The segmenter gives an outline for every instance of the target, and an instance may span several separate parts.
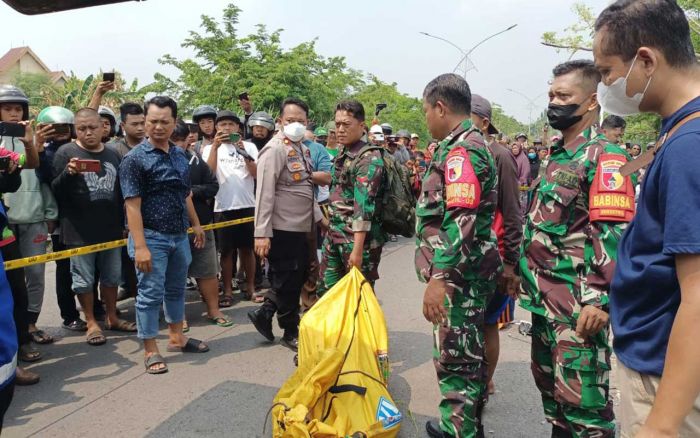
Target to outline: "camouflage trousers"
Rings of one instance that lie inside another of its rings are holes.
[[[532,314],[532,331],[531,368],[535,383],[541,394],[546,419],[561,436],[588,438],[614,438],[615,432],[613,405],[609,395],[609,379],[611,350],[608,341],[609,327],[586,340],[577,337],[573,328],[567,324],[551,320],[540,315]]]
[[[353,244],[345,244],[333,243],[329,237],[326,237],[323,246],[318,285],[316,293],[320,297],[331,288],[349,272],[348,261],[353,248]],[[361,272],[371,285],[374,287],[374,282],[379,278],[378,267],[381,259],[382,247],[363,250],[363,258]]]
[[[484,317],[487,303],[493,295],[477,293],[470,285],[463,288],[452,288],[445,300],[447,315],[446,324],[434,325],[434,356],[433,360],[437,373],[439,387],[442,397],[439,407],[441,418],[441,429],[446,436],[461,438],[479,437],[486,386],[487,367],[484,356]]]

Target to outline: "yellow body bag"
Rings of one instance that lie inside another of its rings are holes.
[[[388,392],[387,385],[389,373],[387,329],[383,313],[369,284],[357,269],[353,269],[331,289],[303,316],[300,324],[298,368],[277,393],[272,410],[273,438],[342,438],[347,437],[388,438],[397,436],[401,424],[402,416]]]

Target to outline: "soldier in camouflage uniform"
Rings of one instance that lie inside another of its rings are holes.
[[[497,172],[494,161],[486,146],[480,133],[472,123],[470,117],[471,96],[467,82],[453,73],[438,77],[429,83],[424,91],[423,104],[429,129],[434,138],[443,138],[433,155],[433,159],[423,178],[421,192],[416,208],[417,234],[416,269],[420,280],[427,283],[422,310],[426,319],[434,324],[434,361],[442,397],[440,404],[441,422],[439,426],[431,421],[425,426],[430,437],[472,437],[483,436],[481,421],[486,372],[484,357],[484,315],[487,304],[495,290],[497,277],[502,267],[495,234],[492,230],[497,201]]]
[[[378,270],[382,249],[387,237],[381,227],[381,206],[376,204],[382,199],[383,191],[384,164],[381,151],[376,148],[365,149],[368,145],[361,140],[365,127],[364,121],[365,117],[363,105],[356,101],[350,100],[340,102],[336,108],[336,134],[339,145],[339,153],[335,159],[330,190],[329,205],[330,226],[323,246],[318,289],[317,294],[321,296],[344,276],[352,266],[358,267],[367,280],[373,285],[378,278]]]
[[[546,418],[553,426],[552,437],[613,437],[615,433],[613,407],[609,395],[610,353],[608,315],[608,292],[616,258],[616,248],[624,228],[634,213],[634,182],[620,175],[618,168],[630,159],[624,150],[592,132],[591,125],[597,120],[599,109],[595,93],[600,76],[590,61],[570,61],[556,67],[550,90],[549,121],[552,127],[561,130],[564,138],[552,146],[550,156],[542,162],[539,177],[533,184],[533,196],[525,224],[523,250],[520,266],[524,296],[520,306],[532,312],[532,372],[537,386],[541,393]]]

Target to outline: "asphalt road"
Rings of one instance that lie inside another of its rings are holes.
[[[125,437],[262,437],[271,434],[262,435],[266,415],[276,391],[293,371],[293,354],[278,343],[267,344],[247,320],[246,313],[254,304],[242,302],[225,311],[237,324],[232,328],[221,328],[208,324],[201,316],[204,308],[196,292],[188,292],[187,314],[191,327],[190,336],[208,341],[210,353],[191,355],[164,353],[171,372],[153,377],[144,373],[141,347],[135,336],[109,332],[107,345],[92,347],[84,343],[84,335],[66,331],[61,328],[55,296],[53,263],[47,266],[47,290],[39,326],[60,338],[54,345],[40,346],[45,359],[27,368],[40,373],[42,380],[35,386],[17,388],[12,405],[6,416],[3,437],[64,437],[87,436]],[[405,417],[399,437],[425,437],[424,423],[437,415],[439,396],[431,355],[432,341],[430,326],[421,315],[422,288],[413,271],[413,240],[403,239],[387,246],[380,268],[381,278],[375,287],[388,323],[392,372],[390,391]],[[551,429],[544,421],[538,394],[529,371],[529,341],[514,327],[501,332],[502,355],[495,378],[497,390],[484,412],[487,437],[548,437]],[[120,302],[127,319],[133,320],[133,301]],[[163,353],[167,340],[163,325],[159,342]],[[515,318],[527,317],[521,311]]]

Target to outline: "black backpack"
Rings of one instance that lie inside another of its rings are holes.
[[[365,145],[358,153],[351,163],[352,170],[363,154],[371,150],[379,150],[382,156],[384,167],[384,175],[383,179],[384,191],[383,197],[380,201],[381,207],[382,230],[391,235],[400,235],[406,237],[413,237],[415,233],[415,211],[416,201],[413,195],[408,175],[405,168],[394,159],[384,148],[373,145]]]

